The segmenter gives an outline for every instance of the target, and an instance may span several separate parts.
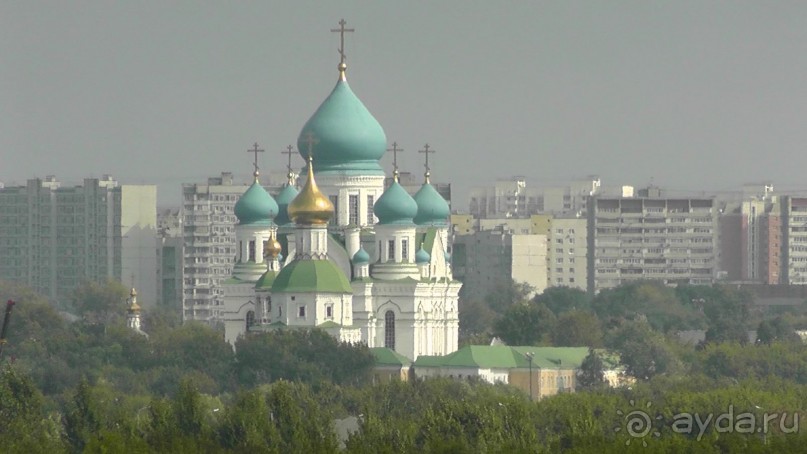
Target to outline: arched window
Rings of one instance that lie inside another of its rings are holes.
[[[394,350],[395,348],[395,315],[393,311],[387,311],[385,314],[385,347]]]
[[[254,311],[248,311],[246,315],[246,327],[248,331],[250,329],[249,328],[255,324],[255,315]]]

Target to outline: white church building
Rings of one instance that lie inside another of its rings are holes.
[[[428,164],[421,189],[412,197],[398,182],[398,169],[394,168],[392,185],[384,189],[385,174],[379,162],[387,149],[387,139],[381,126],[352,91],[346,80],[346,65],[342,57],[337,85],[300,131],[297,147],[306,163],[302,188],[298,193],[291,170],[287,184],[275,199],[261,187],[256,164],[255,180],[235,206],[238,251],[233,276],[223,283],[225,339],[233,345],[241,335],[274,329],[321,328],[342,341],[366,343],[370,347],[387,347],[413,360],[422,355],[445,355],[458,349],[458,295],[461,284],[452,277],[448,239],[449,205],[429,182]]]

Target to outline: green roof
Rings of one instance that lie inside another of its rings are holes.
[[[322,329],[342,327],[343,326],[331,320],[330,320],[317,325],[317,327]]]
[[[544,369],[571,369],[579,368],[583,360],[588,353],[588,347],[548,347],[514,346],[488,346],[474,345],[464,347],[456,352],[443,356],[420,356],[415,362],[415,367],[457,367],[506,369],[511,368],[526,368],[530,367],[526,354],[533,353],[532,367]]]
[[[373,348],[370,348],[371,353],[376,357],[376,365],[397,365],[407,366],[412,364],[412,361],[408,358],[398,353],[391,349],[383,347],[377,347]]]
[[[257,289],[271,289],[272,286],[278,273],[278,272],[272,270],[268,270],[257,280],[255,287]]]
[[[423,243],[421,247],[428,253],[432,256],[434,252],[433,250],[437,232],[435,228],[432,227],[427,229],[423,239]]]
[[[329,293],[353,293],[347,277],[336,264],[328,260],[295,260],[281,269],[274,281],[271,292],[300,293],[316,292]]]

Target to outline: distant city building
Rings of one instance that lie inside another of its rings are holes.
[[[55,301],[62,300],[84,281],[101,282],[111,279],[142,289],[145,300],[153,302],[156,296],[156,185],[121,185],[109,176],[99,178],[85,178],[81,186],[63,187],[52,175],[43,179],[29,179],[26,186],[0,188],[0,278],[23,283]]]
[[[784,235],[783,240],[784,250],[782,256],[782,260],[784,284],[791,285],[807,285],[807,198],[803,197],[786,196],[782,198],[783,212],[781,218]]]
[[[184,243],[181,214],[179,209],[163,209],[158,212],[157,219],[158,230],[157,247],[157,305],[181,311],[182,303],[182,280]]]
[[[596,292],[641,279],[661,281],[667,284],[711,284],[718,275],[718,212],[714,199],[616,198],[592,197],[588,212],[589,233],[588,246],[589,291]]]
[[[515,177],[510,180],[502,180],[495,182],[493,186],[473,188],[470,195],[470,203],[469,210],[471,215],[478,219],[493,218],[525,218],[531,215],[543,213],[566,214],[581,214],[585,212],[588,198],[592,195],[603,193],[599,177],[591,176],[586,179],[572,182],[568,186],[543,188],[534,187],[528,187],[525,177]],[[620,192],[609,191],[616,196]]]
[[[547,247],[547,262],[548,286],[562,286],[587,290],[587,271],[588,235],[586,218],[578,218],[554,217],[549,219],[549,223]]]
[[[529,284],[534,288],[535,293],[542,293],[547,286],[547,236],[539,234],[527,234],[515,233],[501,225],[492,230],[479,231],[472,234],[455,236],[452,255],[452,263],[454,274],[467,287],[466,291],[470,294],[483,296],[493,290],[499,283],[513,281]]]

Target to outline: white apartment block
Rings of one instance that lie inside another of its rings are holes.
[[[188,183],[182,185],[183,199],[181,218],[184,241],[182,255],[182,313],[183,321],[195,320],[215,324],[220,320],[220,312],[223,307],[223,290],[220,283],[231,276],[236,256],[235,226],[237,221],[233,211],[235,204],[252,182],[252,176],[242,182],[235,182],[232,172],[222,172],[219,177],[210,177],[205,185]],[[286,177],[279,174],[270,174],[268,180],[286,181]],[[275,193],[280,189],[280,185],[265,185],[266,190]]]
[[[548,286],[562,286],[587,290],[587,259],[588,245],[587,218],[565,218],[551,217],[549,221],[549,235],[547,245],[547,264]]]
[[[790,285],[807,285],[807,198],[801,197],[785,196],[783,202],[783,207],[784,234],[785,238],[784,245],[784,283]]]
[[[476,294],[483,297],[499,283],[511,280],[528,284],[534,288],[535,293],[543,293],[547,284],[547,269],[546,264],[547,236],[538,234],[520,234],[514,233],[500,226],[494,230],[480,231],[470,235],[455,235],[452,256],[452,264],[454,276],[463,282],[468,294]]]
[[[44,179],[30,179],[25,186],[7,187],[0,189],[0,279],[24,283],[54,301],[63,301],[83,281],[101,282],[112,279],[139,290],[144,305],[152,305],[156,297],[156,185],[120,185],[109,176],[85,179],[81,186],[63,187],[52,175]]]
[[[589,204],[588,216],[589,230],[589,281],[588,285],[589,291],[597,292],[629,282],[643,279],[659,281],[672,285],[681,283],[694,284],[711,284],[717,275],[718,241],[717,211],[714,199],[615,198],[593,197]]]

